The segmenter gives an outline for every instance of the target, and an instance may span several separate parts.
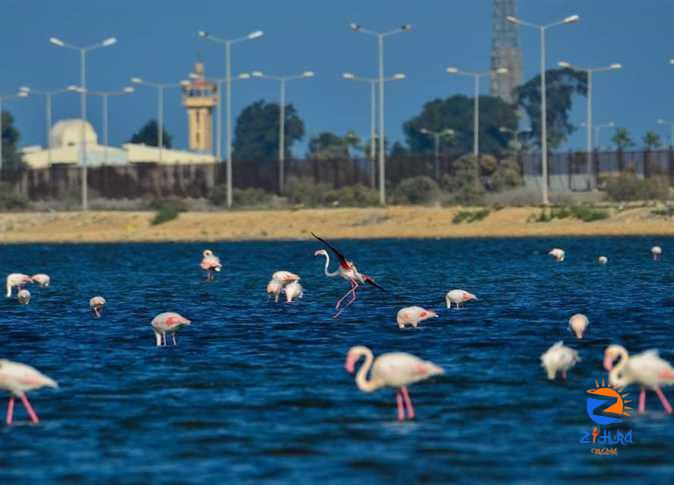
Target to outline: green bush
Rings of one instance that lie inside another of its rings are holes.
[[[440,182],[443,189],[450,193],[450,200],[456,203],[467,205],[478,205],[483,203],[485,191],[478,174],[478,167],[473,156],[472,155],[462,157],[455,162],[453,176],[445,175]]]
[[[628,172],[624,172],[614,177],[609,177],[605,179],[605,188],[608,195],[612,200],[619,201],[654,200],[666,200],[669,196],[669,183],[667,177],[660,176],[647,179],[640,179],[634,173]]]
[[[234,188],[232,196],[233,200],[233,205],[241,207],[250,207],[267,205],[270,203],[272,196],[260,188],[254,188],[238,189]]]
[[[378,191],[369,188],[359,184],[357,185],[344,187],[340,189],[331,191],[325,194],[324,201],[328,204],[346,207],[365,207],[378,205],[379,201],[379,196]]]
[[[316,183],[312,178],[306,177],[289,177],[285,186],[285,194],[291,204],[300,204],[306,206],[317,206],[323,204],[324,196],[330,189],[329,185],[322,183]]]
[[[427,176],[419,176],[402,180],[394,191],[393,198],[395,203],[402,204],[428,204],[436,202],[439,198],[441,193],[438,184],[431,178]]]
[[[585,206],[573,206],[569,207],[552,208],[548,210],[544,209],[537,215],[531,215],[527,222],[549,222],[555,219],[561,219],[572,218],[580,220],[584,222],[589,222],[606,219],[609,217],[608,211]]]
[[[491,177],[492,188],[496,191],[501,191],[511,189],[523,185],[523,180],[520,171],[519,163],[513,159],[505,159],[501,161]]]
[[[29,208],[30,203],[27,197],[18,193],[7,183],[0,182],[0,210],[17,210]]]
[[[470,223],[482,220],[489,215],[490,211],[487,209],[482,209],[475,211],[460,211],[456,214],[452,220],[452,224],[459,224],[463,222]]]
[[[223,185],[218,185],[214,186],[208,198],[209,202],[213,205],[218,206],[225,206],[227,202],[227,189],[226,185],[222,184]]]
[[[157,211],[151,222],[152,225],[158,225],[178,218],[179,214],[187,210],[187,205],[183,200],[177,199],[167,199],[155,201],[150,206]]]

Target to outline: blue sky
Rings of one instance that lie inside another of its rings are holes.
[[[224,0],[180,1],[3,0],[0,34],[0,94],[9,94],[22,84],[39,89],[57,89],[79,81],[78,53],[50,45],[48,39],[52,34],[74,44],[91,44],[114,34],[119,44],[90,53],[88,60],[88,83],[91,90],[112,90],[124,86],[132,75],[163,82],[184,80],[198,54],[205,60],[207,74],[218,77],[225,75],[222,46],[196,38],[199,28],[223,37],[236,37],[257,29],[265,30],[265,37],[233,47],[234,73],[260,69],[272,74],[289,74],[312,68],[317,77],[288,84],[288,101],[295,105],[306,122],[307,137],[328,129],[341,134],[352,128],[364,136],[369,128],[368,86],[340,79],[344,70],[371,77],[376,71],[375,39],[349,31],[348,23],[353,20],[376,31],[411,22],[413,31],[386,40],[386,73],[405,72],[409,79],[386,85],[386,136],[402,140],[401,123],[418,113],[425,101],[458,93],[472,95],[471,79],[446,75],[445,68],[451,64],[469,70],[488,69],[491,43],[491,0],[429,0],[413,2],[398,0],[341,0],[337,2],[295,0],[288,2],[250,0],[238,2]],[[668,130],[654,122],[660,117],[674,119],[672,96],[674,69],[667,61],[674,56],[674,0],[518,0],[518,17],[538,23],[547,23],[572,14],[580,14],[581,22],[552,29],[548,38],[548,67],[554,67],[559,60],[590,66],[621,62],[624,70],[595,75],[594,122],[614,121],[639,139],[646,130],[655,129],[668,139]],[[141,87],[135,94],[110,100],[110,138],[113,145],[125,142],[139,127],[156,114],[156,91]],[[22,145],[45,144],[43,98],[7,102],[22,133]],[[246,105],[258,99],[277,100],[278,83],[264,80],[248,80],[234,84],[234,116]],[[180,148],[186,145],[186,117],[176,89],[166,99],[166,126]],[[522,29],[519,34],[524,58],[525,80],[538,73],[538,34],[532,29]],[[79,117],[79,99],[70,93],[55,100],[54,119]],[[88,114],[101,136],[100,100],[91,98]],[[577,124],[584,120],[585,99],[578,98],[572,118]],[[584,134],[573,135],[568,147],[584,146]],[[488,92],[488,82],[483,82],[483,93]]]

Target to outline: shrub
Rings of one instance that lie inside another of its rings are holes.
[[[523,180],[520,171],[519,163],[513,159],[503,159],[500,163],[492,175],[491,180],[492,188],[496,191],[501,191],[511,189],[523,185]]]
[[[27,197],[13,190],[11,186],[7,183],[0,183],[0,210],[14,210],[25,209],[29,207],[30,203]]]
[[[463,204],[479,204],[483,203],[485,190],[479,178],[477,165],[473,156],[463,156],[455,162],[453,176],[444,175],[441,182],[442,187],[451,194],[451,200],[456,203]]]
[[[290,202],[294,204],[299,204],[307,206],[318,206],[323,202],[324,196],[330,189],[327,184],[317,183],[311,178],[307,177],[291,177],[286,181],[285,194]]]
[[[580,220],[584,222],[589,222],[606,219],[609,217],[608,211],[585,206],[572,206],[570,207],[552,208],[549,210],[543,209],[537,216],[533,215],[529,217],[528,222],[549,222],[554,219],[561,219],[572,218]]]
[[[151,222],[152,225],[158,225],[178,218],[179,214],[187,210],[187,206],[185,202],[179,199],[166,199],[164,200],[154,201],[151,205],[157,212]]]
[[[605,179],[605,186],[607,194],[612,200],[619,201],[652,200],[663,200],[668,198],[669,194],[669,184],[666,177],[655,177],[648,179],[639,179],[634,173],[624,172],[616,176]]]
[[[272,196],[260,188],[254,188],[238,189],[234,188],[232,196],[233,200],[233,205],[242,207],[261,206],[269,204]]]
[[[402,180],[394,192],[394,202],[401,204],[427,204],[436,202],[440,196],[440,189],[437,183],[431,178],[427,176],[419,176]]]
[[[470,223],[482,220],[489,215],[490,211],[487,209],[482,209],[475,211],[460,211],[456,214],[452,220],[452,224],[459,224],[463,222]]]
[[[326,203],[346,207],[361,207],[374,206],[379,203],[379,196],[378,191],[359,184],[357,185],[344,187],[340,189],[331,191],[326,194],[324,199]]]
[[[226,185],[222,184],[223,185],[218,185],[214,186],[208,198],[209,202],[213,205],[218,206],[222,206],[226,205],[227,199],[227,189]]]

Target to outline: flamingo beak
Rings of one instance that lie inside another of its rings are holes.
[[[613,367],[613,358],[611,354],[607,353],[604,358],[603,365],[604,369],[607,371],[611,371]]]
[[[322,254],[322,250],[318,250],[314,252],[314,256],[318,256]]]

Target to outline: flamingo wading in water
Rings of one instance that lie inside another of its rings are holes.
[[[476,295],[461,289],[455,289],[450,291],[445,295],[447,309],[451,309],[452,303],[455,304],[457,309],[461,307],[461,304],[473,300],[478,300]]]
[[[190,325],[191,321],[179,314],[174,312],[165,312],[159,314],[152,320],[151,325],[154,331],[156,339],[156,346],[167,346],[166,335],[168,333],[172,334],[173,346],[177,345],[175,334],[178,330],[184,326]]]
[[[16,396],[20,398],[31,420],[35,424],[39,423],[39,419],[29,402],[25,392],[38,389],[42,387],[47,387],[58,388],[57,383],[37,370],[27,365],[3,359],[0,359],[0,388],[9,391],[11,395],[8,402],[6,422],[9,426],[13,421],[14,401]]]
[[[25,305],[27,305],[30,301],[31,297],[31,293],[26,289],[20,289],[17,295],[17,298],[20,304]]]
[[[582,339],[586,329],[589,324],[589,321],[586,315],[578,313],[580,314],[574,314],[569,320],[569,330],[576,335],[577,339]]]
[[[564,345],[562,341],[558,341],[545,352],[545,353],[541,355],[541,365],[546,369],[548,380],[555,380],[557,372],[560,372],[562,379],[566,380],[567,376],[567,371],[572,368],[575,364],[581,360],[577,351]]]
[[[47,274],[39,273],[40,274],[36,274],[31,277],[32,281],[36,283],[41,287],[46,288],[44,287],[49,287],[50,283],[50,278]]]
[[[220,259],[210,250],[203,250],[203,257],[199,267],[205,271],[207,271],[207,281],[214,281],[214,272],[220,272],[222,268],[222,264],[220,263]]]
[[[659,246],[653,246],[651,249],[653,260],[658,260],[662,254],[662,248]]]
[[[93,311],[96,318],[101,318],[103,308],[106,304],[106,299],[101,296],[96,296],[91,298],[89,304],[92,311]]]
[[[303,288],[299,282],[295,281],[287,285],[284,289],[286,296],[286,303],[292,303],[295,299],[303,297]]]
[[[565,259],[565,251],[559,248],[552,248],[547,254],[553,256],[556,260],[558,262],[563,262]]]
[[[358,271],[355,265],[350,261],[340,252],[329,243],[312,232],[313,236],[328,247],[335,255],[339,261],[339,267],[333,272],[329,272],[328,269],[330,262],[330,258],[328,252],[322,249],[315,252],[313,256],[323,256],[326,258],[324,270],[325,275],[329,277],[334,277],[339,276],[350,282],[351,288],[344,296],[337,301],[336,308],[337,312],[333,318],[337,318],[345,308],[351,305],[356,299],[356,291],[360,284],[366,283],[385,291],[384,288],[377,284],[373,278]],[[351,298],[343,307],[342,303],[350,294]]]
[[[11,273],[6,278],[6,297],[11,299],[12,293],[12,289],[15,287],[19,289],[23,288],[27,284],[32,283],[31,277],[25,274],[17,273]]]
[[[364,346],[354,346],[348,352],[344,368],[352,375],[355,371],[355,364],[361,357],[365,357],[365,361],[361,366],[356,375],[355,381],[358,388],[364,392],[371,392],[384,387],[396,388],[396,401],[399,421],[404,421],[406,412],[408,420],[415,418],[415,412],[407,389],[408,385],[424,380],[436,375],[444,374],[444,370],[430,361],[424,361],[413,355],[401,352],[385,353],[375,359],[371,350]],[[369,380],[366,374],[371,370]]]
[[[437,318],[438,314],[434,312],[418,306],[404,307],[397,314],[397,325],[402,329],[408,324],[415,328],[417,327],[420,322],[432,318]]]

